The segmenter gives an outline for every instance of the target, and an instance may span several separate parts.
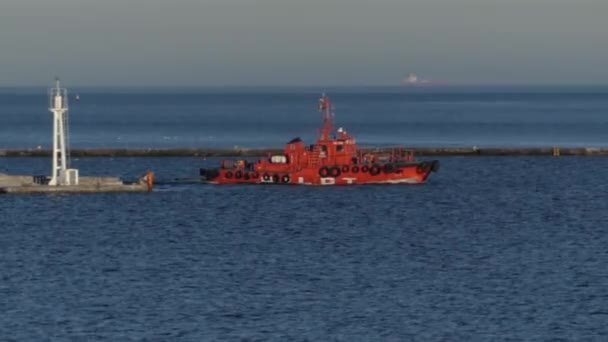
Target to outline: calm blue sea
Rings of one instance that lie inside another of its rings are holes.
[[[442,169],[422,185],[330,187],[266,186],[220,186],[196,184],[167,184],[218,160],[190,158],[85,158],[72,161],[85,174],[135,176],[152,167],[161,183],[154,193],[8,196],[0,196],[0,335],[2,341],[83,341],[492,341],[515,340],[538,341],[604,341],[608,339],[608,200],[608,158],[596,157],[441,157]],[[49,167],[47,158],[0,159],[6,171],[44,173]]]
[[[0,341],[563,341],[608,341],[608,157],[440,157],[441,169],[421,185],[379,185],[338,187],[258,186],[217,186],[181,181],[198,173],[198,167],[216,165],[217,158],[72,158],[72,165],[85,175],[117,175],[130,181],[152,168],[159,184],[153,193],[0,196]],[[396,90],[333,92],[337,120],[364,143],[437,145],[602,144],[606,125],[607,91],[599,90],[458,91]],[[151,94],[133,91],[82,92],[80,103],[72,105],[72,142],[74,146],[276,146],[296,135],[311,139],[318,121],[316,92],[204,92]],[[30,146],[47,140],[50,113],[45,113],[45,97],[33,91],[3,92],[0,96],[0,146]],[[49,158],[0,158],[0,173],[49,174]]]
[[[354,135],[361,145],[457,146],[606,146],[608,127],[608,87],[434,87],[428,88],[383,88],[197,89],[71,89],[70,128],[71,145],[75,148],[104,147],[279,147],[297,135],[311,142],[320,123],[320,115],[317,111],[319,97],[323,91],[334,101],[336,123]],[[51,120],[45,89],[6,89],[0,89],[0,147],[49,147],[51,140]]]

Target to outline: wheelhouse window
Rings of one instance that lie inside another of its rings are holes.
[[[319,157],[324,158],[327,156],[327,146],[323,145],[321,145],[320,148]]]

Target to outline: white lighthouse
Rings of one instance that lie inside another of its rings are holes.
[[[68,162],[68,155],[66,143],[67,137],[67,121],[68,103],[67,90],[60,87],[59,79],[56,79],[56,83],[55,87],[49,90],[50,104],[49,109],[53,114],[53,138],[52,161],[52,175],[48,185],[55,186],[78,185],[78,170],[74,169],[69,169]]]

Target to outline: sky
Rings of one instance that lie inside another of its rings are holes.
[[[0,0],[0,86],[36,86],[50,84],[56,75],[71,86],[219,86],[396,85],[412,71],[422,78],[454,84],[475,85],[481,84],[578,85],[608,84],[608,0]]]

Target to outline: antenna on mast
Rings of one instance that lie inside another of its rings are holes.
[[[322,97],[319,101],[319,109],[322,113],[323,126],[322,127],[320,140],[329,140],[330,134],[333,128],[332,111],[332,106],[328,96],[325,95],[325,93],[322,93]]]

